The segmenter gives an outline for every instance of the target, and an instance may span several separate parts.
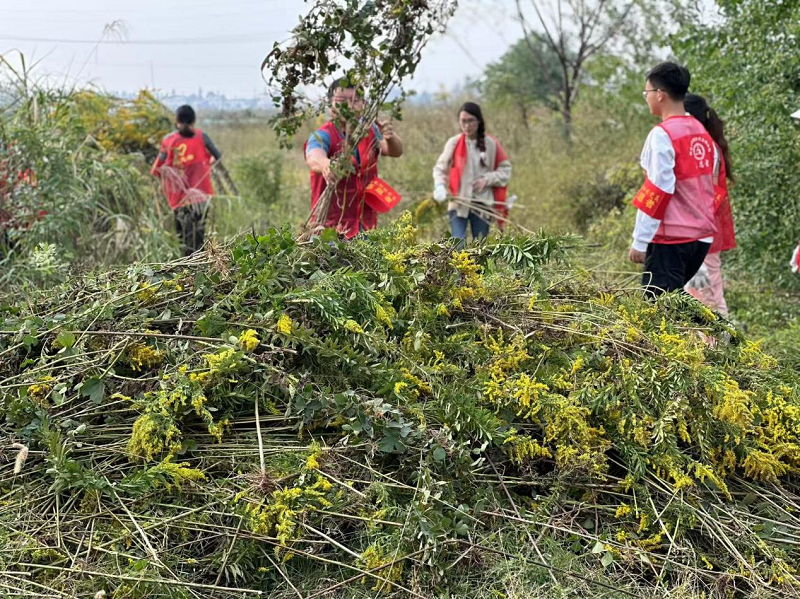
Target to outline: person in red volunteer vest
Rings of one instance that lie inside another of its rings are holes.
[[[17,247],[21,234],[25,231],[29,230],[34,223],[44,218],[47,214],[46,210],[32,208],[24,201],[20,201],[20,193],[29,192],[37,188],[37,178],[32,168],[25,166],[24,156],[15,143],[4,143],[0,139],[0,257],[4,256]]]
[[[311,206],[313,211],[329,184],[335,184],[336,188],[323,227],[335,229],[347,239],[353,238],[361,231],[374,229],[377,225],[377,212],[365,203],[365,192],[369,184],[378,177],[378,156],[399,157],[403,155],[403,144],[401,139],[394,131],[390,121],[379,121],[372,125],[369,132],[357,145],[352,156],[355,172],[336,181],[330,163],[341,153],[347,137],[348,122],[341,113],[346,112],[357,115],[363,109],[364,101],[359,91],[346,77],[333,82],[328,91],[328,99],[331,105],[331,119],[310,135],[304,147],[306,162],[310,170]]]
[[[736,248],[735,233],[727,183],[734,180],[729,148],[724,132],[724,123],[703,97],[691,93],[686,95],[684,103],[686,111],[702,124],[714,141],[716,150],[716,161],[713,175],[715,192],[714,213],[717,230],[712,244],[701,268],[692,280],[687,285],[686,290],[709,307],[727,317],[728,310],[724,295],[724,283],[721,270],[721,252]]]
[[[205,234],[205,226],[209,201],[214,193],[211,178],[211,165],[221,158],[221,154],[207,134],[195,128],[196,116],[191,106],[183,105],[176,110],[176,132],[168,135],[162,141],[160,150],[151,170],[152,174],[161,179],[170,207],[173,211],[176,230],[179,237],[184,255],[188,256],[203,247]]]
[[[512,167],[502,146],[497,139],[486,134],[486,125],[480,106],[469,101],[460,108],[458,115],[461,133],[449,139],[433,170],[434,186],[433,199],[442,203],[450,193],[451,199],[447,206],[452,237],[461,240],[460,246],[465,242],[468,224],[471,228],[473,240],[487,237],[491,223],[497,218],[501,230],[507,216],[505,204]]]
[[[663,62],[647,73],[644,97],[652,113],[663,121],[653,129],[646,140],[641,157],[641,164],[645,171],[645,182],[632,201],[638,209],[629,260],[645,264],[642,284],[652,298],[666,292],[682,290],[700,268],[714,240],[717,228],[714,212],[714,166],[717,158],[714,141],[700,122],[685,112],[684,101],[690,82],[690,74],[686,68],[671,62]]]

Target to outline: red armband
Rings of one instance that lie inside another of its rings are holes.
[[[652,218],[662,220],[672,195],[663,191],[646,178],[645,182],[635,196],[632,202],[634,206]]]
[[[365,203],[376,212],[383,213],[390,211],[401,199],[401,195],[385,182],[376,177],[365,187]]]

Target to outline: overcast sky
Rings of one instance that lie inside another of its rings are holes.
[[[266,91],[258,68],[274,42],[285,40],[309,5],[301,0],[70,0],[0,0],[0,52],[9,56],[12,49],[22,50],[28,61],[39,60],[36,73],[56,75],[70,82],[90,83],[109,91],[135,91],[146,86],[169,92],[219,91],[230,97],[251,97]],[[450,89],[468,77],[478,77],[488,63],[500,57],[510,44],[521,36],[521,29],[514,19],[514,0],[461,0],[459,11],[449,25],[447,35],[436,37],[427,48],[412,87],[418,91],[436,91]],[[105,26],[114,22],[126,41],[98,44],[99,39],[118,40],[120,35],[103,34]]]

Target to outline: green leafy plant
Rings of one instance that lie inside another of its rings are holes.
[[[515,582],[529,593],[545,592],[549,574],[564,576],[559,588],[653,588],[652,567],[666,568],[657,585],[676,591],[686,582],[708,592],[730,583],[744,592],[792,593],[798,585],[795,510],[800,508],[794,476],[800,469],[800,382],[798,374],[689,296],[665,296],[655,303],[568,265],[572,236],[500,237],[459,251],[449,242],[419,244],[407,213],[393,225],[345,244],[328,235],[299,243],[288,229],[243,238],[206,260],[133,267],[72,282],[36,304],[2,309],[3,361],[0,365],[0,434],[30,451],[16,473],[4,469],[0,521],[21,538],[55,539],[36,550],[67,555],[91,516],[94,546],[85,568],[122,588],[116,553],[150,566],[130,573],[145,591],[203,583],[209,592],[238,594],[257,588],[279,593],[291,583],[307,596],[327,589],[320,567],[349,587],[391,591],[449,587],[470,598],[498,591],[508,560],[521,560]],[[30,572],[23,582],[58,590],[90,588],[91,580],[53,553],[41,564],[29,561],[30,544],[11,544],[0,557],[5,570]]]

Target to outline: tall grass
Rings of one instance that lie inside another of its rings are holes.
[[[87,102],[91,94],[39,85],[24,72],[16,72],[2,95],[4,99],[0,111],[0,175],[6,182],[0,203],[15,225],[6,227],[0,277],[3,284],[25,281],[31,273],[33,252],[45,244],[56,248],[59,260],[76,268],[141,260],[170,259],[174,254],[174,241],[162,232],[170,216],[160,201],[157,186],[148,174],[148,165],[143,152],[117,148],[117,142],[106,137],[109,122],[120,123],[119,131],[125,131],[124,122],[112,109],[119,109],[121,104],[102,97],[100,102]],[[164,119],[154,118],[153,142],[145,141],[147,145],[157,144],[163,134]],[[138,139],[145,131],[140,126],[127,128]]]
[[[489,133],[499,139],[509,154],[514,170],[509,191],[519,196],[519,205],[510,216],[512,220],[529,229],[545,228],[558,231],[579,231],[582,223],[575,218],[578,186],[596,181],[616,165],[636,163],[645,136],[652,120],[644,114],[625,123],[616,122],[602,107],[588,104],[578,106],[575,117],[575,141],[569,145],[563,138],[561,124],[557,116],[544,108],[534,112],[526,126],[514,112],[502,107],[484,106]],[[260,122],[239,123],[234,115],[226,121],[218,116],[206,128],[225,153],[225,159],[234,172],[238,184],[250,175],[258,156],[269,156],[269,160],[282,160],[282,197],[272,205],[246,202],[247,216],[254,223],[300,222],[309,214],[308,173],[303,160],[302,144],[313,128],[311,123],[299,134],[292,150],[279,150],[277,140],[268,127],[268,116]],[[463,98],[451,98],[435,104],[408,107],[401,122],[395,124],[396,131],[403,138],[405,153],[400,159],[382,159],[380,165],[381,176],[403,194],[404,200],[396,211],[414,207],[419,201],[430,197],[433,185],[432,169],[448,138],[458,133],[457,112]],[[244,224],[232,206],[218,222],[227,232]],[[447,219],[442,215],[436,222],[436,233],[444,233]],[[396,214],[390,214],[383,220],[390,220]]]

